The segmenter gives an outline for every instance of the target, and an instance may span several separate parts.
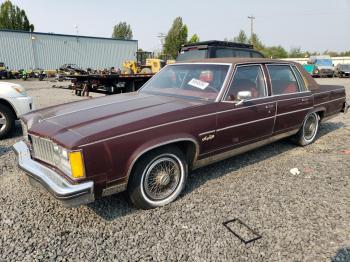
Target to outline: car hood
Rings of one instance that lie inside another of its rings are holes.
[[[23,116],[22,119],[27,123],[29,133],[35,135],[48,138],[68,148],[72,148],[106,138],[123,134],[130,132],[180,119],[180,116],[176,112],[192,107],[201,105],[208,102],[195,100],[181,99],[173,97],[145,94],[129,93],[130,94],[115,95],[76,102],[55,106],[36,111]]]

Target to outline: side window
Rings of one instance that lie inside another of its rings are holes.
[[[235,56],[234,51],[233,49],[229,49],[223,48],[221,49],[217,49],[216,52],[216,57],[219,58],[229,57],[233,57]]]
[[[224,100],[227,101],[237,101],[242,91],[245,93],[245,97],[250,97],[250,99],[258,98],[266,96],[266,87],[264,77],[261,66],[257,65],[253,65],[249,66],[238,66],[235,72],[234,77]]]
[[[236,57],[251,57],[250,52],[251,51],[241,50],[235,50]]]
[[[292,67],[294,73],[297,78],[298,83],[300,91],[305,91],[307,90],[305,84],[304,80],[299,71],[296,67],[297,66],[292,66]]]
[[[269,72],[272,86],[272,94],[274,95],[278,95],[294,93],[299,92],[298,83],[289,65],[268,65],[267,67]]]

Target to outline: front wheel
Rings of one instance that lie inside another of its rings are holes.
[[[7,136],[15,126],[15,116],[11,110],[6,106],[0,104],[0,139],[1,139]]]
[[[169,146],[149,152],[137,162],[129,181],[128,192],[131,201],[137,208],[146,209],[150,209],[166,205],[174,201],[184,189],[187,179],[188,171],[188,167],[185,156],[180,149],[174,146]]]
[[[302,126],[296,136],[297,140],[297,144],[301,146],[305,146],[310,144],[314,142],[316,138],[317,132],[318,134],[319,124],[319,117],[317,113],[309,113],[305,118]]]

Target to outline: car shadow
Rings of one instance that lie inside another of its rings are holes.
[[[245,167],[249,165],[255,164],[290,150],[294,149],[297,146],[287,138],[279,141],[234,157],[213,164],[194,171],[190,174],[186,188],[182,195],[183,196],[188,194],[209,180],[215,179],[223,176],[229,173]],[[120,217],[139,211],[131,205],[131,204],[128,200],[126,193],[118,194],[102,198],[87,206],[95,213],[107,221],[112,221]],[[319,132],[319,138],[344,126],[342,123],[329,122],[321,125]]]

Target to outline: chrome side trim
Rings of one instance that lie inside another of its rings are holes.
[[[284,138],[295,134],[298,132],[298,129],[287,132],[253,143],[225,152],[212,156],[199,160],[195,162],[192,169],[197,169],[222,160],[238,155],[257,148],[268,144]]]
[[[146,153],[153,149],[166,145],[178,142],[191,142],[195,144],[196,150],[195,156],[193,160],[194,163],[197,159],[199,154],[199,148],[200,148],[198,143],[196,140],[189,138],[178,138],[180,139],[169,140],[165,142],[154,145],[145,149],[139,153],[138,154],[132,161],[131,165],[130,165],[126,176],[128,180],[132,170],[132,169],[139,158]]]
[[[217,131],[215,130],[209,130],[211,131],[207,131],[199,134],[198,136],[204,136],[209,134],[214,133]]]
[[[310,96],[304,96],[296,97],[292,98],[284,99],[277,100],[277,102],[283,101],[287,101],[291,100],[298,99],[306,98],[313,97],[313,95],[308,95]]]
[[[342,98],[335,99],[328,101],[313,105],[316,106],[329,103],[340,100],[344,100],[345,99],[346,101],[346,97],[342,97]]]
[[[42,185],[57,199],[62,201],[65,206],[70,207],[86,204],[94,201],[94,183],[91,181],[76,184],[72,184],[67,180],[53,170],[38,162],[31,159],[29,149],[27,145],[22,141],[15,143],[13,147],[15,152],[18,156],[18,161],[19,167],[25,171],[31,180]]]
[[[296,110],[284,113],[278,114],[277,115],[277,116],[281,116],[290,114],[300,112],[309,110],[315,108],[313,107],[308,107],[310,108],[299,109],[301,110]]]
[[[271,116],[271,117],[264,118],[256,120],[250,121],[251,122],[246,122],[239,124],[234,125],[225,127],[223,128],[217,129],[217,132],[223,131],[224,130],[233,128],[241,126],[246,125],[257,122],[259,122],[270,119],[275,118],[275,116]]]
[[[79,149],[80,148],[98,143],[103,142],[117,138],[118,138],[126,136],[133,134],[139,133],[145,131],[151,130],[158,127],[161,127],[173,124],[191,120],[218,114],[215,112],[213,113],[207,114],[199,116],[189,118],[175,121],[154,126],[138,130],[126,133],[111,137],[103,139],[89,143],[82,145],[79,146]]]

